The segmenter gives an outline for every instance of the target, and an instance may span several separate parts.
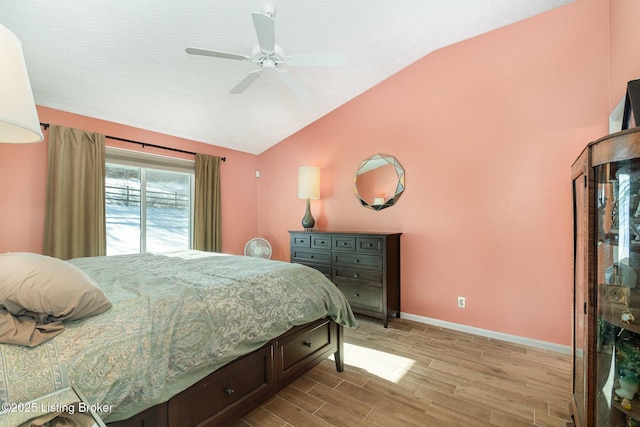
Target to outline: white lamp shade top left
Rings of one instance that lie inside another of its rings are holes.
[[[21,43],[17,37],[5,27],[0,24],[0,143],[33,143],[42,141],[43,137],[37,113],[33,95],[22,51]]]

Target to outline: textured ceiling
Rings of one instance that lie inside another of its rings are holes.
[[[1,0],[0,5],[0,22],[21,39],[36,103],[48,107],[256,154],[260,153],[424,56],[437,49],[571,2],[572,0],[284,0],[268,2],[276,7],[276,43],[290,55],[339,51],[346,56],[346,64],[339,67],[291,67],[287,70],[312,91],[312,96],[300,98],[285,86],[274,73],[265,73],[241,95],[230,94],[229,90],[258,66],[252,63],[185,54],[186,46],[226,51],[250,56],[257,40],[250,13],[262,11],[266,1],[250,0],[135,0],[131,1],[71,0],[56,2],[49,0]]]

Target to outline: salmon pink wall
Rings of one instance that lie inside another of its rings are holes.
[[[212,155],[225,156],[228,160],[222,164],[221,177],[223,252],[241,254],[246,241],[257,234],[257,191],[255,174],[257,156],[249,154],[105,121],[38,106],[39,121],[102,133],[106,135]],[[47,161],[47,131],[45,131],[45,141],[38,144],[0,144],[0,252],[17,251],[42,252]],[[142,151],[140,146],[106,139],[107,145]],[[192,159],[192,156],[146,147],[143,151]]]
[[[609,110],[608,7],[607,0],[583,0],[430,54],[259,156],[258,161],[262,176],[258,182],[259,233],[271,241],[277,258],[289,260],[289,230],[300,230],[305,201],[296,199],[297,167],[305,165],[321,166],[321,200],[311,201],[318,229],[338,231],[402,231],[402,313],[440,320],[563,345],[571,344],[572,304],[572,232],[570,166],[586,144],[606,133]],[[360,206],[352,191],[353,175],[362,160],[376,153],[394,155],[406,171],[406,190],[396,206],[377,212]],[[466,296],[467,309],[456,309],[456,296]]]
[[[21,251],[41,253],[43,248],[44,212],[47,161],[47,149],[44,143],[36,144],[0,144],[0,253],[11,251]]]
[[[640,79],[640,57],[633,46],[637,46],[640,41],[640,26],[637,21],[640,16],[640,2],[633,0],[612,0],[610,6],[611,38],[610,36],[611,71],[610,105],[612,109],[622,98],[625,94],[627,81]]]

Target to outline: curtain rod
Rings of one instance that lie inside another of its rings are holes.
[[[109,139],[141,145],[143,148],[146,146],[177,152],[193,155],[197,154],[197,153],[180,149],[162,146],[145,142],[141,142],[123,138],[105,135],[105,138],[109,138]],[[50,124],[48,123],[39,123],[45,130],[49,128]],[[221,161],[226,162],[226,157],[221,157]]]

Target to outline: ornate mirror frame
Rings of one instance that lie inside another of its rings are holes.
[[[363,206],[378,211],[393,206],[404,192],[405,186],[405,171],[394,156],[387,155],[378,153],[369,158],[362,161],[354,177],[354,194]]]

